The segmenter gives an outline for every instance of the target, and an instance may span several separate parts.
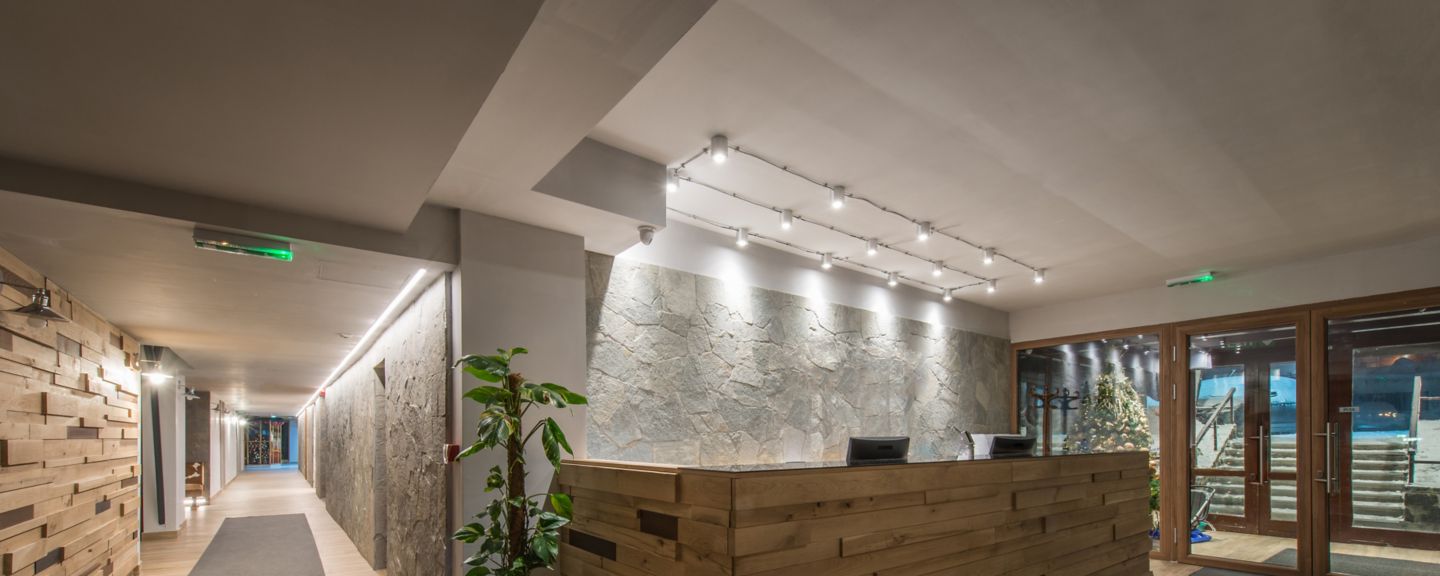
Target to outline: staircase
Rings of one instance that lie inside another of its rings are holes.
[[[1403,522],[1404,507],[1402,498],[1407,464],[1405,445],[1401,439],[1359,439],[1352,447],[1352,491],[1353,523],[1355,527],[1397,529]],[[1244,497],[1245,479],[1238,477],[1201,477],[1200,484],[1217,490],[1211,508],[1211,514],[1244,516]],[[1271,480],[1271,519],[1294,521],[1296,511],[1296,482]],[[1296,469],[1296,443],[1294,439],[1274,438],[1271,442],[1271,468],[1273,472],[1294,473]],[[1216,460],[1215,468],[1227,470],[1243,470],[1243,438],[1235,437],[1226,442]]]

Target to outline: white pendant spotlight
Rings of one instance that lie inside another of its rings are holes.
[[[830,188],[830,204],[833,210],[838,210],[844,207],[846,200],[846,188],[843,186],[835,186]]]
[[[709,151],[712,159],[716,164],[723,164],[728,160],[729,152],[728,138],[726,136],[717,134],[712,137]]]
[[[988,247],[983,249],[982,261],[984,265],[990,265],[994,263],[996,250],[992,247]]]
[[[953,290],[949,288],[946,288],[943,293],[942,300],[947,303],[953,301]]]
[[[788,230],[792,228],[794,219],[793,212],[788,209],[780,211],[780,225],[783,230]]]
[[[925,241],[929,239],[933,232],[933,225],[929,222],[921,222],[917,224],[916,237],[918,241]]]
[[[987,293],[993,293],[997,290],[997,286],[998,282],[996,279],[991,279],[986,282],[986,289]]]
[[[743,247],[747,246],[749,242],[748,236],[748,228],[737,228],[735,243],[738,247]]]
[[[869,256],[875,256],[878,252],[878,240],[872,238],[867,241],[866,246],[866,254]]]
[[[944,271],[944,267],[943,262],[939,261],[932,262],[932,276],[937,278],[943,275]]]
[[[1045,274],[1045,269],[1034,269],[1034,284],[1041,284],[1044,282]]]
[[[827,252],[821,255],[821,263],[820,265],[822,269],[827,270],[831,269],[833,265],[832,254]]]
[[[887,286],[894,287],[898,285],[898,275],[894,272],[888,272],[887,275]]]
[[[665,189],[666,189],[667,193],[673,193],[678,191],[678,184],[679,180],[678,171],[672,170],[667,173]]]

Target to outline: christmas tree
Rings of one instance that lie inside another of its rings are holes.
[[[1068,452],[1110,452],[1140,450],[1149,450],[1151,443],[1149,424],[1145,411],[1145,403],[1132,386],[1130,380],[1112,366],[1096,379],[1094,393],[1082,400],[1079,412],[1078,430],[1067,435],[1063,449]]]

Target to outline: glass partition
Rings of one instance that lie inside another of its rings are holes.
[[[1038,449],[1052,453],[1141,450],[1148,450],[1151,456],[1152,480],[1152,513],[1156,515],[1158,528],[1159,490],[1158,477],[1160,450],[1161,349],[1159,333],[1146,333],[1024,349],[1017,351],[1017,384],[1018,434],[1038,437]]]

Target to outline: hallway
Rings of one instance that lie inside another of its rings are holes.
[[[327,576],[369,576],[382,575],[386,572],[371,570],[347,536],[325,510],[324,505],[294,467],[271,470],[254,470],[243,472],[209,505],[193,510],[187,509],[187,520],[177,539],[144,540],[141,546],[143,573],[147,576],[186,576],[199,559],[226,518],[252,516],[304,513],[311,527]]]

